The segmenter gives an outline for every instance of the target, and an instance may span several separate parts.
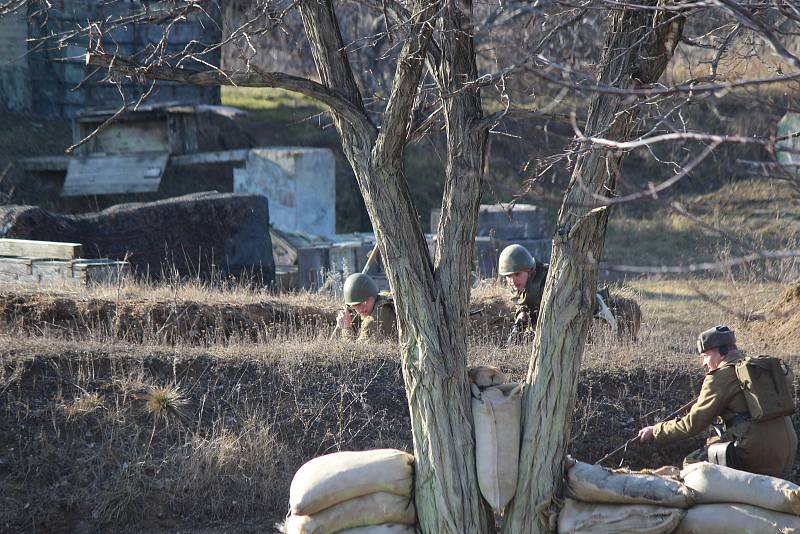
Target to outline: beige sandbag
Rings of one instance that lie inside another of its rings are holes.
[[[695,491],[697,503],[740,503],[753,505],[766,509],[800,515],[800,486],[779,478],[754,474],[707,462],[689,464],[681,473],[684,483]]]
[[[392,449],[377,449],[379,450],[339,452],[315,458],[303,465],[294,476],[290,488],[290,509],[294,515],[310,515],[338,503],[360,496],[378,492],[387,492],[406,497],[411,496],[413,456],[403,451]]]
[[[472,398],[472,404],[476,443],[476,464],[479,487],[483,496],[493,509],[499,512],[506,506],[515,493],[517,480],[520,434],[520,420],[522,384],[504,384],[487,388],[480,393],[480,398]]]
[[[285,524],[287,534],[334,534],[346,529],[388,523],[395,523],[413,525],[416,521],[414,505],[410,498],[386,492],[379,492],[358,497],[342,502],[311,515],[290,515]]]
[[[408,525],[392,523],[393,524],[387,524],[375,525],[343,530],[336,534],[415,534],[415,527],[412,525]]]
[[[565,534],[665,534],[673,532],[680,522],[686,512],[682,509],[640,504],[627,505],[586,503],[567,498],[558,518],[558,534]]]
[[[692,491],[678,481],[670,478],[655,475],[630,473],[629,474],[615,473],[600,466],[577,462],[567,471],[567,495],[584,502],[615,504],[650,504],[678,508],[686,508],[692,505],[694,501]]]
[[[696,505],[690,508],[677,529],[675,534],[795,534],[800,533],[800,517],[742,504],[719,503]]]
[[[503,384],[507,382],[507,377],[501,370],[496,367],[490,366],[476,366],[468,369],[468,374],[470,382],[476,384],[479,388],[483,388]]]

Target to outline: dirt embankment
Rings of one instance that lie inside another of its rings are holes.
[[[143,342],[206,344],[219,342],[235,338],[255,341],[283,331],[312,331],[321,327],[329,328],[335,321],[336,310],[328,306],[260,302],[242,303],[207,303],[190,300],[146,300],[122,299],[118,301],[99,297],[80,298],[43,293],[5,292],[0,295],[0,321],[11,331],[63,333],[73,338],[77,336],[107,336],[128,341]]]
[[[62,334],[72,339],[84,336],[97,338],[104,336],[131,342],[183,343],[207,345],[236,339],[267,342],[277,334],[292,332],[314,333],[333,329],[339,309],[330,299],[310,296],[305,304],[301,299],[275,299],[242,303],[195,300],[183,298],[169,299],[142,299],[63,295],[55,293],[23,291],[0,291],[0,328],[13,332]],[[475,340],[498,342],[504,340],[511,328],[511,304],[506,289],[493,287],[476,293],[472,301],[471,336]]]
[[[314,456],[341,449],[396,447],[411,450],[410,424],[396,348],[391,344],[366,347],[323,340],[302,343],[286,341],[265,345],[239,345],[222,349],[167,349],[54,342],[49,347],[30,344],[0,351],[0,473],[0,530],[66,532],[111,528],[133,521],[139,527],[150,521],[234,521],[266,528],[284,516],[291,476],[300,465]],[[591,369],[581,372],[570,453],[579,459],[594,461],[635,433],[638,428],[684,403],[697,386],[699,376],[687,370],[636,369]],[[686,442],[669,448],[632,446],[609,462],[638,467],[675,463],[699,443]],[[522,373],[519,363],[497,362],[516,376]]]
[[[777,346],[791,347],[795,350],[800,344],[800,280],[789,286],[779,298],[768,308],[761,313],[763,319],[756,322],[751,328],[752,334],[763,348],[767,350],[771,347]]]

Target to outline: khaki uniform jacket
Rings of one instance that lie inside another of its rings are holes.
[[[397,340],[397,335],[396,316],[393,301],[389,296],[383,295],[379,295],[376,300],[372,313],[367,317],[362,319],[360,315],[356,314],[353,320],[351,328],[346,328],[342,329],[342,338],[351,340],[354,339],[359,342],[384,339]]]
[[[735,362],[744,357],[740,351],[732,351],[718,368],[705,376],[698,400],[684,417],[676,420],[663,422],[654,425],[653,434],[656,442],[672,441],[699,434],[720,418],[725,425],[724,441],[737,440],[737,453],[746,471],[780,477],[790,472],[794,462],[797,446],[797,436],[790,417],[783,417],[761,422],[741,421],[737,414],[750,415],[735,372]],[[791,372],[787,378],[791,380]]]
[[[524,289],[520,291],[516,291],[512,300],[515,305],[514,321],[517,322],[521,320],[526,322],[526,329],[534,328],[537,321],[549,265],[536,261],[535,266],[532,270]]]

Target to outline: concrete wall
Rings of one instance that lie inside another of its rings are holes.
[[[331,238],[335,233],[335,163],[333,154],[329,149],[298,147],[256,148],[250,151],[245,168],[234,169],[234,192],[263,194],[270,200],[270,220],[275,227],[281,230],[306,233]]]
[[[113,85],[101,82],[105,73],[97,73],[86,83],[80,84],[90,70],[84,65],[85,43],[77,42],[60,50],[48,47],[29,56],[29,75],[32,91],[30,110],[39,114],[71,117],[87,107],[102,108],[120,107],[121,99],[118,90]],[[141,10],[141,2],[108,2],[104,0],[52,0],[53,7],[47,13],[47,17],[36,15],[31,17],[28,32],[33,39],[72,30],[79,24],[85,25],[87,20],[102,20],[110,17],[114,18]],[[138,24],[116,30],[105,37],[104,46],[109,52],[118,49],[122,55],[131,55],[158,41],[164,33],[158,25]],[[205,43],[216,43],[221,37],[220,26],[206,16],[171,27],[168,52],[178,52],[193,40]],[[181,101],[195,103],[218,104],[220,97],[219,87],[196,87],[166,82],[158,82],[149,102]],[[127,101],[133,101],[149,89],[149,83],[138,83],[128,78],[120,78]],[[211,65],[220,65],[220,53],[216,51],[203,57]],[[220,17],[211,10],[212,16]]]
[[[28,111],[31,107],[31,91],[27,52],[27,41],[28,29],[25,10],[18,11],[0,18],[0,108],[20,112]]]

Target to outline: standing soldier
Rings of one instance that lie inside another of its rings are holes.
[[[345,303],[348,309],[341,310],[337,317],[337,323],[344,339],[354,339],[360,342],[364,341],[382,339],[397,339],[396,316],[393,302],[390,295],[379,293],[377,286],[370,276],[366,274],[358,273],[351,275],[346,279],[343,290]],[[356,312],[355,318],[351,313],[350,308]]]
[[[773,476],[786,476],[793,466],[798,442],[791,418],[787,414],[795,410],[790,388],[793,377],[791,370],[775,357],[746,358],[737,348],[735,334],[726,326],[717,326],[701,333],[698,339],[698,351],[703,358],[703,367],[706,373],[698,399],[693,405],[689,413],[680,419],[658,423],[641,429],[639,433],[640,441],[661,443],[695,436],[713,424],[718,436],[709,440],[706,447],[692,453],[684,459],[685,464],[706,460],[755,473]],[[767,390],[758,388],[762,378],[766,380]],[[730,454],[731,444],[734,452]]]

